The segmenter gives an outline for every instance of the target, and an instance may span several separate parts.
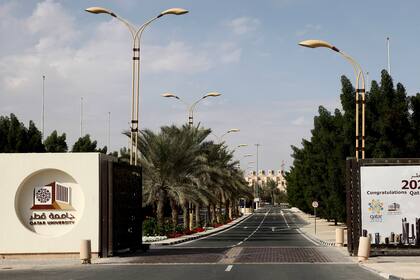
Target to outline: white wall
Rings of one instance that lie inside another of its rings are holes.
[[[80,240],[85,239],[92,239],[92,252],[99,252],[99,153],[27,153],[25,154],[0,154],[0,246],[0,254],[45,253],[74,253],[79,252]],[[71,203],[75,210],[68,211],[30,210],[33,205],[33,191],[35,187],[47,184],[56,180],[71,188]],[[75,218],[75,225],[47,225],[29,226],[30,217],[35,213],[42,214],[61,213],[71,213]]]

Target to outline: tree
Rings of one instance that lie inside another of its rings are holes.
[[[44,144],[46,151],[51,153],[66,152],[67,152],[68,149],[66,141],[66,135],[64,132],[60,137],[58,134],[56,130],[55,130],[45,139]]]
[[[355,90],[351,83],[346,77],[342,76],[342,92],[341,97],[342,111],[336,109],[333,115],[320,105],[318,116],[314,117],[314,127],[311,131],[311,140],[303,140],[301,149],[292,145],[294,162],[290,170],[286,175],[288,183],[288,198],[291,205],[298,207],[307,212],[311,210],[310,203],[314,200],[318,200],[320,205],[318,212],[321,217],[343,221],[345,217],[345,189],[344,182],[346,157],[353,157],[355,153]],[[389,157],[411,157],[420,155],[420,131],[420,95],[408,98],[404,86],[400,83],[394,88],[392,78],[384,69],[381,73],[381,82],[372,81],[370,91],[366,95],[366,157],[378,158]]]
[[[24,124],[20,122],[14,114],[10,114],[10,117],[0,117],[0,152],[11,153],[36,152],[43,152],[45,151],[44,147],[42,143],[41,134],[32,121],[29,122],[29,128],[27,129]]]
[[[212,209],[213,217],[217,214],[220,223],[221,219],[222,207],[225,212],[225,218],[232,216],[235,203],[241,196],[249,196],[249,189],[241,172],[235,168],[237,163],[232,160],[233,156],[223,144],[216,144],[205,140],[210,133],[209,129],[185,126],[180,127],[174,126],[162,126],[158,133],[146,129],[139,134],[139,150],[141,154],[139,160],[143,169],[144,205],[154,206],[156,214],[159,231],[163,231],[165,218],[165,209],[169,208],[171,212],[171,222],[173,229],[177,226],[179,209],[183,213],[183,228],[192,228],[195,219],[195,227],[201,226],[200,209],[204,206]],[[196,215],[194,219],[193,210]],[[215,210],[217,204],[218,211]]]
[[[92,143],[92,141],[89,134],[88,134],[83,137],[79,138],[74,145],[72,149],[72,152],[98,152],[106,154],[107,150],[107,149],[106,145],[104,148],[100,149],[97,148],[97,142],[95,139]]]

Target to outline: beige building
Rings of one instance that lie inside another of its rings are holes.
[[[259,170],[258,174],[259,172],[258,178],[260,182],[260,184],[266,184],[270,179],[276,182],[277,184],[278,189],[285,192],[287,191],[287,183],[284,176],[284,171],[283,169],[275,171],[276,170]],[[251,187],[255,184],[257,180],[256,171],[250,171],[245,177],[245,179]]]

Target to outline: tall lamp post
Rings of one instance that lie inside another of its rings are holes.
[[[139,27],[131,23],[108,9],[100,7],[89,7],[85,11],[96,14],[107,14],[121,21],[129,30],[133,40],[132,83],[132,95],[131,118],[130,143],[131,141],[130,156],[130,164],[137,165],[137,154],[139,123],[138,119],[139,113],[139,96],[140,74],[140,47],[141,37],[146,27],[159,18],[166,15],[180,15],[188,13],[187,10],[179,8],[172,8],[162,12],[155,17],[149,20]]]
[[[186,105],[188,109],[188,123],[191,128],[193,125],[193,118],[194,110],[198,103],[203,100],[209,97],[217,97],[221,95],[221,93],[215,92],[209,92],[202,97],[196,101],[194,103],[190,104],[186,102],[178,96],[172,93],[165,93],[160,96],[168,98],[174,98],[180,101]]]
[[[316,48],[321,47],[328,48],[342,55],[352,66],[354,70],[356,78],[356,83],[355,106],[355,126],[356,130],[355,135],[356,139],[355,146],[356,144],[355,154],[357,161],[359,158],[359,151],[362,150],[362,159],[366,158],[365,157],[365,79],[363,71],[359,63],[357,62],[351,57],[331,44],[327,42],[320,40],[307,40],[299,43],[299,45],[306,47],[312,48]],[[359,110],[360,104],[359,97],[359,93],[362,93],[362,101],[361,99],[362,107],[362,131],[361,140],[362,144],[360,150],[359,145],[360,140],[359,137]]]
[[[255,143],[256,149],[256,161],[257,159],[256,166],[256,175],[257,180],[255,190],[255,195],[256,209],[260,208],[259,207],[259,147],[262,145],[258,143],[256,145]]]
[[[44,125],[45,117],[45,75],[43,75],[42,78],[43,79],[42,86],[42,142],[44,141],[45,135]]]

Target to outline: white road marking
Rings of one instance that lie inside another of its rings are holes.
[[[175,247],[180,246],[201,240],[214,236],[218,235],[227,231],[235,228],[253,216],[253,214],[252,214],[247,217],[243,219],[243,220],[232,226],[217,232],[203,237],[199,237],[199,238],[184,242],[182,242],[178,244],[170,245]]]
[[[230,272],[233,267],[233,265],[228,265],[225,270],[226,272]]]
[[[296,228],[296,231],[300,233],[303,237],[312,243],[317,246],[321,245],[310,238],[298,228]],[[289,229],[290,227],[284,214],[282,210],[281,213],[285,221],[287,226],[288,226]]]
[[[287,227],[290,228],[290,227],[284,214],[283,210],[281,210],[281,215],[282,215]]]
[[[265,213],[264,217],[256,229],[248,236],[240,242],[235,245],[236,246],[241,244],[249,239],[253,235],[258,231],[268,215],[271,210],[270,208],[268,211],[268,212]]]

